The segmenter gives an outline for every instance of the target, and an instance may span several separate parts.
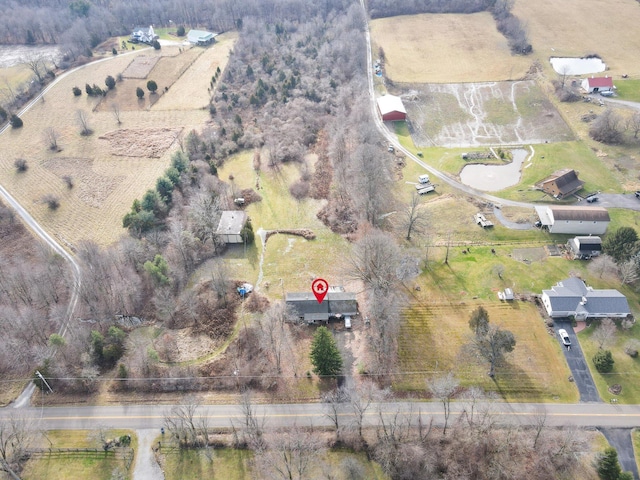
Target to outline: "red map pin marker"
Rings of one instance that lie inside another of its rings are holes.
[[[328,282],[323,279],[319,278],[314,280],[312,284],[312,291],[316,298],[318,303],[322,303],[328,291]]]

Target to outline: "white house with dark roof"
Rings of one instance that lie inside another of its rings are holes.
[[[235,211],[223,211],[216,232],[216,234],[220,236],[224,242],[228,244],[243,243],[241,232],[248,218],[247,213],[241,210]]]
[[[535,209],[539,217],[542,226],[548,229],[549,233],[585,235],[599,235],[605,233],[610,222],[610,217],[607,210],[602,207],[549,206],[536,206]]]
[[[589,318],[624,318],[631,314],[630,308],[626,296],[614,289],[606,289],[598,290],[588,286],[579,278],[571,277],[560,282],[549,290],[543,290],[541,298],[544,307],[551,318],[574,317],[578,320],[585,320]]]

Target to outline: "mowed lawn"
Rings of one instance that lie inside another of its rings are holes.
[[[193,450],[176,450],[166,453],[165,480],[201,479],[222,480],[247,480],[259,477],[253,458],[253,453],[247,450],[241,450],[226,448],[220,448],[213,451],[213,461],[209,461],[203,451]],[[385,480],[389,477],[384,475],[379,464],[369,460],[364,453],[353,453],[345,451],[330,451],[320,457],[319,462],[313,462],[307,474],[309,478],[348,478],[342,475],[343,471],[342,463],[349,457],[361,467],[364,477],[373,480]],[[265,472],[260,475],[261,479]]]
[[[75,430],[56,430],[47,432],[41,442],[40,448],[97,448],[98,452],[93,453],[81,452],[70,454],[34,456],[27,463],[21,475],[24,480],[39,480],[43,479],[52,480],[85,479],[106,480],[112,479],[113,470],[117,468],[127,474],[127,470],[122,459],[112,452],[105,454],[102,450],[102,445],[98,437],[98,431]],[[137,449],[137,438],[133,431],[123,430],[111,430],[106,432],[107,438],[117,438],[122,435],[129,434],[132,438],[131,447],[136,453]],[[129,470],[132,471],[134,463],[132,463]],[[130,473],[125,478],[131,478]]]
[[[487,391],[492,391],[508,401],[551,402],[555,401],[572,402],[579,400],[576,386],[567,380],[570,373],[557,341],[549,334],[534,304],[521,302],[490,303],[474,300],[461,292],[460,298],[468,300],[452,303],[434,303],[425,298],[422,302],[415,302],[404,312],[399,344],[400,367],[403,374],[396,387],[403,390],[425,390],[425,380],[452,371],[464,387],[478,386]],[[505,365],[497,370],[495,381],[488,377],[489,364],[476,362],[461,350],[470,339],[471,332],[468,323],[472,311],[481,305],[488,311],[491,323],[509,330],[514,334],[517,343],[513,352],[508,355]]]
[[[506,38],[497,31],[495,21],[488,12],[471,14],[425,14],[377,19],[370,22],[374,56],[378,57],[378,47],[383,48],[386,60],[383,73],[395,82],[418,83],[444,83],[513,80],[523,78],[532,63],[531,57],[511,55]]]
[[[106,89],[104,81],[108,74],[117,77],[137,55],[167,55],[166,61],[176,63],[183,57],[192,68],[200,68],[198,62],[201,57],[211,69],[208,79],[216,72],[212,59],[201,55],[195,57],[187,53],[178,56],[168,47],[158,54],[149,49],[116,56],[69,73],[47,92],[42,100],[22,116],[25,125],[19,129],[9,129],[0,136],[0,181],[43,227],[66,246],[72,248],[81,240],[92,240],[102,245],[111,244],[123,234],[122,217],[129,209],[134,199],[141,197],[169,165],[170,154],[178,145],[173,139],[176,133],[202,128],[208,117],[208,112],[200,108],[191,110],[153,109],[140,108],[134,93],[123,96],[114,91],[98,105],[101,99],[88,97],[84,91],[84,84],[97,84]],[[100,137],[115,132],[132,141],[131,150],[145,150],[147,139],[157,132],[169,138],[155,154],[138,153],[134,156],[119,156],[112,153],[113,143]],[[156,67],[171,72],[176,77],[165,76],[163,86],[170,86],[185,72],[177,65],[164,69],[162,57]],[[50,151],[44,132],[53,127],[58,135],[58,152]],[[77,111],[85,112],[92,135],[81,137]],[[134,85],[147,84],[144,80],[126,79],[115,88],[135,92]],[[51,193],[60,199],[60,207],[55,211],[49,210],[42,197]],[[18,174],[12,164],[18,158],[24,158],[28,164],[27,172]],[[173,96],[184,97],[183,87],[169,89],[164,95],[169,103]],[[120,106],[122,123],[118,125],[110,106],[116,99]],[[63,180],[64,175],[72,176],[74,187],[69,190]],[[73,86],[81,87],[82,95],[76,98],[72,93]],[[220,57],[220,69],[224,68],[228,55]],[[197,95],[208,94],[204,85]]]
[[[640,340],[640,324],[636,323],[631,329],[626,331],[619,327],[615,340],[609,345],[605,345],[605,349],[611,350],[615,363],[612,372],[606,374],[598,373],[593,364],[592,359],[599,349],[598,343],[592,337],[600,322],[593,322],[590,326],[578,334],[580,344],[601,397],[605,400],[612,398],[617,398],[619,403],[634,404],[640,403],[640,357],[632,358],[624,352],[625,344],[631,339]],[[613,395],[607,390],[610,386],[618,383],[623,387],[620,395]]]
[[[528,35],[534,49],[534,54],[549,67],[548,56],[562,56],[579,57],[590,54],[598,54],[607,65],[607,75],[617,76],[626,73],[637,73],[638,53],[640,49],[640,35],[636,34],[640,20],[640,9],[636,0],[618,0],[613,3],[596,0],[564,0],[560,2],[552,0],[516,0],[513,13],[525,23]]]

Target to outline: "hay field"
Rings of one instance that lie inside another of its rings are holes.
[[[153,110],[184,110],[206,108],[209,102],[209,82],[219,66],[223,68],[229,57],[231,49],[237,37],[237,33],[231,32],[218,36],[214,45],[203,50],[200,46],[191,49],[202,53],[171,87],[169,91],[164,93],[160,99],[153,106]]]
[[[425,14],[378,19],[371,21],[371,31],[374,55],[377,56],[377,47],[382,47],[385,53],[384,74],[395,82],[426,83],[476,82],[520,79],[524,77],[533,62],[531,58],[511,55],[506,38],[497,31],[493,17],[487,12],[471,14]]]
[[[542,64],[550,68],[548,61],[549,56],[581,56],[592,53],[598,54],[609,68],[608,75],[631,74],[640,75],[640,66],[638,62],[638,51],[640,51],[640,36],[637,29],[640,24],[640,6],[636,0],[617,0],[613,2],[605,0],[564,0],[560,2],[551,0],[516,0],[513,11],[525,24],[536,55],[546,62]]]
[[[94,109],[101,100],[85,96],[74,97],[71,91],[73,86],[83,87],[85,83],[103,85],[107,75],[117,76],[128,66],[134,56],[141,54],[149,55],[149,49],[128,54],[119,55],[102,62],[90,64],[63,77],[36,105],[23,115],[24,126],[17,130],[9,129],[0,136],[0,182],[34,217],[43,227],[71,249],[79,240],[91,239],[102,245],[113,243],[125,232],[121,225],[122,217],[129,209],[133,201],[151,187],[169,164],[170,155],[176,144],[167,134],[159,143],[147,144],[144,132],[172,131],[198,129],[207,121],[208,113],[202,110],[167,110],[151,111],[127,108],[132,102],[137,105],[137,98],[133,95],[121,101],[121,126],[117,123],[110,109]],[[139,150],[138,156],[118,156],[119,151],[112,152],[104,137],[124,139],[131,150]],[[44,131],[52,126],[59,135],[59,152],[51,152],[44,138]],[[93,135],[81,137],[77,117],[77,110],[86,112]],[[51,212],[42,201],[44,194],[54,194],[60,198],[60,208]],[[13,163],[17,157],[27,159],[29,170],[22,174],[16,173]],[[68,189],[61,178],[69,174],[74,180],[74,189]],[[178,76],[168,80],[175,81],[180,73],[180,69],[172,65],[171,70]],[[116,85],[116,91],[124,83],[135,80],[126,80]],[[188,54],[174,57],[188,59]]]
[[[555,142],[573,140],[573,134],[553,105],[533,81],[433,84],[415,86],[403,94],[404,103],[407,109],[413,141],[419,147],[433,146],[458,147],[500,144],[517,144]]]

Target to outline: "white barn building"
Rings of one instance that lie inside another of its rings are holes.
[[[542,226],[547,228],[550,233],[565,234],[588,235],[599,235],[605,233],[610,222],[610,217],[607,210],[602,207],[549,206],[536,206],[535,209],[539,217]]]

